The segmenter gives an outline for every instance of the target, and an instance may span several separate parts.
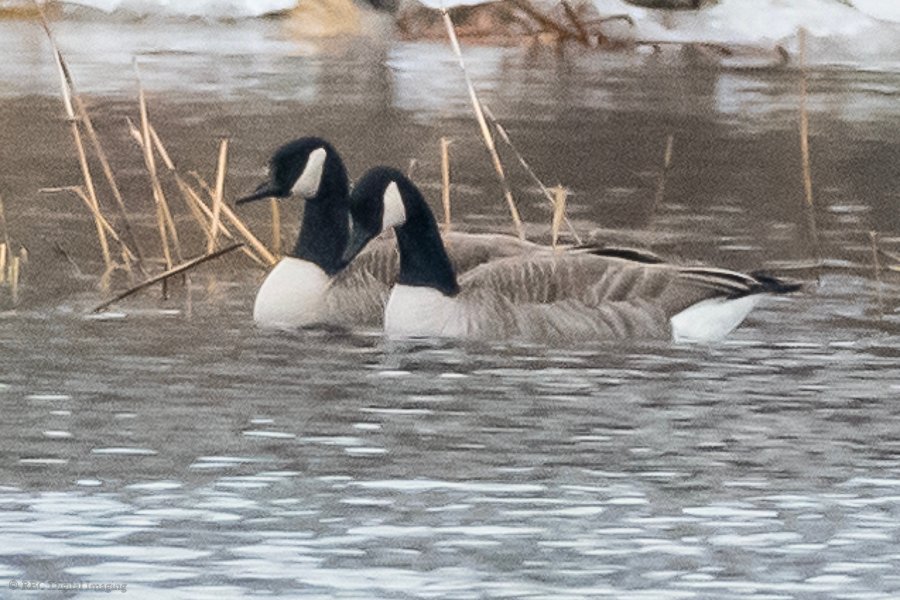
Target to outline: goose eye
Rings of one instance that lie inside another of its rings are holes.
[[[400,191],[396,182],[391,182],[385,190],[383,198],[383,207],[382,230],[399,226],[405,223],[406,219],[406,212]]]

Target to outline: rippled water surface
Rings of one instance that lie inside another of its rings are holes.
[[[77,198],[38,191],[79,181],[47,46],[33,22],[2,22],[0,80],[0,183],[11,234],[30,250],[17,307],[3,290],[0,318],[0,598],[32,595],[7,590],[8,580],[126,584],[128,597],[203,599],[288,597],[341,598],[891,599],[900,597],[900,332],[898,273],[872,274],[871,230],[888,250],[898,248],[900,75],[857,68],[819,68],[810,74],[811,142],[822,272],[796,268],[813,259],[799,174],[796,71],[716,67],[689,53],[559,55],[547,49],[472,48],[467,55],[476,84],[530,163],[550,183],[571,187],[570,214],[580,232],[593,239],[644,244],[664,254],[746,270],[763,268],[808,281],[804,293],[764,303],[727,342],[707,347],[644,342],[553,348],[530,344],[392,346],[374,332],[270,332],[254,329],[248,314],[261,273],[237,255],[195,272],[189,292],[177,281],[167,303],[150,291],[98,316],[87,311],[106,296],[96,285],[102,270],[91,223]],[[444,46],[362,38],[314,44],[296,41],[279,21],[137,25],[72,21],[56,23],[59,40],[110,152],[142,239],[153,254],[153,210],[141,160],[124,123],[137,114],[131,57],[138,56],[154,122],[180,167],[212,179],[219,136],[231,137],[228,197],[254,187],[270,150],[292,136],[324,134],[343,152],[354,177],[379,161],[403,167],[416,158],[415,176],[433,200],[439,186],[438,138],[454,137],[454,214],[462,228],[508,229],[498,185],[483,151],[454,58]],[[546,240],[549,213],[530,181],[510,163],[511,179],[533,238]],[[674,159],[663,197],[657,203],[657,178],[667,135],[675,135]],[[265,240],[269,215],[262,205],[244,213]],[[179,217],[191,256],[202,248],[186,212]],[[110,591],[42,592],[41,597],[109,598]],[[285,238],[295,235],[297,204],[285,205]]]

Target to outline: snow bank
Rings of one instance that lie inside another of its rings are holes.
[[[672,11],[641,8],[619,0],[592,0],[601,15],[627,14],[635,21],[634,28],[619,22],[608,23],[603,30],[617,37],[651,40],[687,42],[700,41],[771,46],[779,43],[791,51],[796,51],[796,33],[799,27],[807,28],[810,41],[810,62],[872,64],[892,69],[900,65],[900,0],[722,0],[699,11]],[[65,4],[90,7],[109,13],[133,14],[142,17],[154,15],[200,17],[212,19],[235,19],[261,16],[284,11],[303,4],[304,0],[63,0]],[[418,0],[424,5],[435,8],[477,4],[487,0]],[[533,0],[537,7],[556,0]],[[0,0],[1,6],[19,0]]]
[[[65,0],[63,4],[82,6],[97,9],[106,13],[122,13],[133,14],[141,17],[150,16],[202,17],[212,19],[235,19],[262,16],[291,9],[297,4],[297,0]]]

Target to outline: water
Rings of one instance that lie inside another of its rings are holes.
[[[817,287],[808,269],[789,272],[810,282],[806,293],[765,303],[726,342],[709,347],[640,342],[559,348],[530,344],[391,346],[373,332],[267,332],[253,328],[248,315],[261,273],[237,256],[194,274],[189,298],[178,282],[168,303],[150,291],[99,317],[85,314],[105,296],[96,286],[101,267],[90,222],[76,198],[40,194],[37,189],[79,181],[55,89],[53,66],[36,25],[0,22],[4,55],[20,58],[0,65],[0,172],[11,235],[30,249],[19,305],[0,314],[0,576],[6,598],[8,580],[126,584],[129,598],[296,598],[896,598],[900,593],[900,407],[900,287],[895,273],[873,280],[868,231],[879,231],[886,248],[897,248],[897,73],[821,68],[810,74],[811,142],[822,254],[828,262]],[[478,88],[539,174],[573,188],[569,211],[578,229],[596,238],[646,243],[659,252],[741,269],[792,267],[809,261],[796,133],[796,71],[717,69],[689,54],[613,55],[475,48],[467,54]],[[113,160],[142,239],[153,248],[153,214],[139,156],[122,122],[136,113],[130,56],[138,54],[153,118],[175,161],[212,179],[218,135],[231,136],[228,197],[253,188],[269,151],[290,136],[317,132],[336,142],[354,176],[378,161],[402,166],[417,158],[416,177],[434,200],[438,186],[437,139],[454,137],[454,219],[471,230],[509,227],[452,55],[442,46],[354,38],[315,45],[294,40],[284,23],[130,25],[70,21],[55,26]],[[532,237],[545,237],[549,212],[526,177],[509,167]],[[662,204],[652,207],[667,134],[676,137],[675,157]],[[85,589],[43,592],[42,597],[95,598],[119,593]],[[200,251],[201,237],[180,217],[190,256]],[[244,212],[265,239],[265,206]],[[60,240],[80,271],[53,250]]]

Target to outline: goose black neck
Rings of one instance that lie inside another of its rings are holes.
[[[402,191],[411,200],[406,203],[407,218],[405,223],[396,229],[400,258],[400,270],[398,284],[413,286],[431,287],[449,296],[456,295],[459,290],[454,270],[444,247],[434,217],[421,194],[413,185]]]
[[[345,267],[342,256],[349,239],[349,187],[345,171],[341,164],[341,174],[328,176],[330,169],[325,170],[318,196],[306,201],[299,235],[291,256],[315,263],[325,271],[329,276],[334,275]]]

